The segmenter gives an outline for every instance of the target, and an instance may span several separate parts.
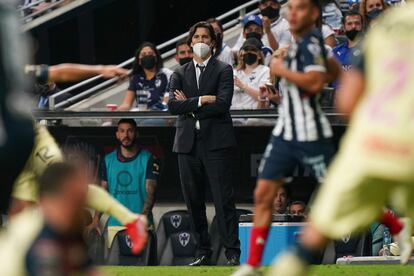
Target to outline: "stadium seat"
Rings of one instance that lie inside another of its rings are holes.
[[[168,239],[164,250],[160,259],[159,265],[164,266],[170,266],[187,265],[193,261],[195,256],[197,247],[195,235],[193,232],[187,231],[189,232],[180,232],[172,234]]]
[[[191,227],[190,218],[188,212],[184,210],[173,210],[175,211],[170,211],[164,214],[160,219],[159,224],[157,230],[157,243],[158,261],[160,261],[162,255],[165,250],[169,237],[173,234],[180,232],[191,232]]]
[[[137,255],[131,252],[131,240],[124,229],[116,234],[111,246],[107,262],[108,265],[133,265],[140,266],[157,265],[156,236],[153,231],[148,231],[148,240],[147,245],[144,251]]]
[[[370,232],[368,232],[363,235],[359,236],[351,236],[351,235],[344,237],[340,241],[330,242],[327,246],[323,255],[322,264],[335,264],[337,259],[342,257],[351,256],[372,256],[372,238]]]
[[[211,261],[212,259],[212,264],[220,265],[224,265],[227,263],[227,259],[225,255],[225,250],[223,245],[220,240],[220,238],[216,216],[215,216],[212,221],[210,228],[210,232],[212,248],[212,254]],[[237,209],[236,212],[237,212],[238,220],[241,215],[252,214],[252,212],[248,210],[241,209]]]
[[[90,258],[94,264],[99,265],[104,264],[104,257],[106,248],[105,244],[105,240],[104,237],[95,231],[91,231],[87,236],[85,239],[88,249],[88,254]]]

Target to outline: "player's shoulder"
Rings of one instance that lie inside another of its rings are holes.
[[[105,161],[108,162],[112,161],[112,160],[116,159],[117,153],[117,149],[114,149],[114,150],[105,155]]]

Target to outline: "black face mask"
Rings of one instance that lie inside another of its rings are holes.
[[[145,56],[140,59],[140,63],[143,68],[147,69],[151,69],[155,67],[157,60],[155,56],[151,55],[146,55],[148,56]]]
[[[216,46],[219,52],[221,52],[221,51],[223,44],[223,34],[221,33],[216,33],[216,45],[218,46]]]
[[[246,39],[253,38],[257,39],[257,40],[261,41],[262,37],[262,35],[258,33],[254,32],[251,32],[246,34]]]
[[[256,63],[256,62],[258,58],[256,54],[250,53],[246,53],[245,55],[244,53],[243,59],[244,63],[248,65],[252,65],[252,64]]]
[[[262,10],[261,11],[262,16],[266,16],[267,17],[271,20],[274,20],[278,18],[280,14],[280,9],[277,8],[275,9],[270,6],[269,6]]]
[[[179,60],[179,64],[182,65],[183,65],[193,60],[192,59],[191,57],[186,57],[184,58],[180,58]]]
[[[345,34],[349,40],[353,41],[357,36],[360,32],[359,30],[353,29],[352,30],[346,31]]]

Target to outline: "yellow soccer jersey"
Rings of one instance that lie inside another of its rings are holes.
[[[414,5],[410,4],[400,8],[393,8],[383,16],[375,27],[371,28],[365,39],[362,56],[364,74],[366,82],[365,90],[351,120],[345,144],[352,152],[354,158],[361,158],[367,161],[368,166],[378,171],[383,170],[384,175],[394,175],[398,173],[403,177],[412,177],[414,166],[414,54]],[[356,51],[355,55],[361,54]]]
[[[19,176],[14,186],[12,196],[15,198],[23,200],[37,202],[37,179],[45,170],[49,164],[63,161],[63,157],[60,149],[55,140],[48,131],[46,127],[38,124],[35,125],[35,140],[33,149],[24,169]]]

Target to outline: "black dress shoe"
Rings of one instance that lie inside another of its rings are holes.
[[[196,258],[195,258],[193,262],[188,265],[191,266],[204,266],[209,265],[211,264],[210,259],[209,257],[205,256],[201,256]]]
[[[227,265],[232,266],[239,266],[240,264],[240,262],[239,257],[235,256],[232,256],[228,258]]]

